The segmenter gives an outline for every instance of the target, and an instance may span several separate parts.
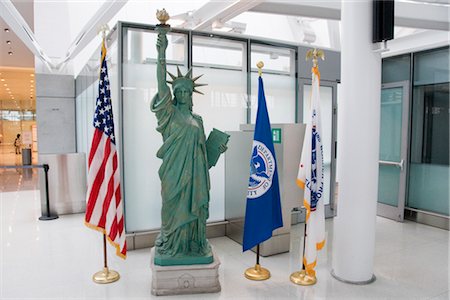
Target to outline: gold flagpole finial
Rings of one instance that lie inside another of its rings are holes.
[[[262,68],[264,67],[264,63],[261,61],[259,61],[256,65],[258,69],[258,73],[260,77],[262,74]]]
[[[99,31],[97,32],[102,34],[102,38],[104,41],[105,37],[106,39],[107,31],[110,31],[110,29],[108,25],[109,24],[106,24],[102,25],[99,29]]]
[[[325,56],[324,51],[316,48],[315,48],[307,51],[306,56],[306,60],[312,59],[314,68],[315,67],[318,67],[318,58],[320,58],[323,60],[325,60]]]

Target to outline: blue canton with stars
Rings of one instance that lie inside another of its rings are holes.
[[[94,127],[104,132],[111,140],[111,142],[115,144],[114,127],[112,109],[111,99],[110,94],[110,84],[108,76],[107,66],[106,61],[106,54],[104,60],[103,58],[102,63],[99,82],[99,95],[96,101],[96,108],[94,116]]]

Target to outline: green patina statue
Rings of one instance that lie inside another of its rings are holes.
[[[206,237],[206,221],[209,215],[209,191],[210,187],[209,168],[212,166],[207,154],[208,148],[201,117],[192,112],[192,93],[197,92],[195,87],[200,86],[194,82],[199,78],[192,78],[192,70],[189,70],[184,77],[179,70],[177,76],[171,74],[166,71],[165,53],[168,44],[167,33],[171,28],[167,25],[158,25],[157,49],[158,53],[157,69],[158,92],[153,98],[151,104],[151,111],[155,113],[158,121],[157,131],[161,133],[163,138],[163,144],[157,153],[157,157],[163,160],[159,172],[162,188],[162,220],[161,231],[155,243],[155,264],[165,266],[172,265],[205,264],[213,262],[213,257],[210,245]],[[216,146],[219,155],[227,150],[226,141]],[[167,82],[172,84],[174,97],[172,98]],[[173,81],[166,81],[166,72],[170,75]]]

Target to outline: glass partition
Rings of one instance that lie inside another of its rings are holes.
[[[257,110],[258,84],[258,74],[256,64],[260,61],[264,62],[263,74],[264,88],[269,117],[271,123],[296,123],[296,87],[297,85],[295,75],[295,52],[293,49],[255,44],[251,44],[251,49],[251,114],[251,123],[255,123]]]
[[[156,131],[157,123],[156,117],[150,110],[150,101],[157,91],[156,66],[156,43],[157,33],[152,31],[128,28],[124,33],[123,40],[123,75],[122,79],[123,115],[123,191],[125,199],[126,232],[144,231],[159,228],[161,223],[161,184],[158,174],[158,170],[162,161],[155,156],[162,143],[162,138],[160,133]],[[187,36],[183,34],[169,33],[168,38],[169,42],[166,54],[169,72],[176,74],[178,65],[182,72],[186,72],[187,60],[185,53],[187,48]]]
[[[94,115],[96,98],[98,97],[98,84],[100,68],[100,46],[94,53],[75,80],[76,88],[76,116],[77,152],[83,152],[88,155],[90,148],[94,128],[92,124]],[[108,68],[108,74],[110,78],[111,90],[111,97],[113,108],[116,137],[119,133],[119,114],[118,105],[119,101],[117,77],[118,72],[117,67],[117,34],[115,33],[107,40],[108,56],[107,54]]]
[[[193,36],[193,76],[204,75],[197,81],[208,85],[197,88],[205,95],[194,94],[194,102],[193,111],[202,117],[206,136],[211,132],[212,128],[216,128],[222,131],[239,131],[239,124],[245,124],[247,120],[247,83],[246,60],[246,43],[219,38],[210,38],[199,36]],[[225,216],[224,200],[225,196],[225,178],[224,157],[222,156],[215,167],[210,169],[211,188],[210,193],[210,215],[208,222],[224,220]]]
[[[449,216],[449,175],[450,171],[449,164],[449,90],[450,86],[449,79],[449,48],[432,51],[415,54],[414,59],[414,82],[412,107],[411,146],[409,188],[407,203],[408,207]]]
[[[192,66],[193,76],[204,75],[196,82],[208,84],[197,89],[205,95],[193,94],[193,112],[203,117],[206,136],[214,128],[224,131],[238,131],[240,124],[248,123],[252,112],[253,120],[256,113],[257,79],[256,61],[263,60],[265,64],[264,73],[267,100],[272,123],[294,123],[296,119],[296,47],[287,45],[269,46],[257,43],[251,39],[207,34],[173,28],[168,34],[169,44],[166,53],[168,71],[176,74],[177,65],[184,74]],[[162,143],[162,136],[156,131],[157,119],[150,110],[150,101],[157,91],[156,68],[157,53],[156,48],[157,33],[154,26],[120,23],[114,40],[122,41],[119,47],[114,41],[109,48],[108,64],[116,132],[121,163],[121,184],[125,207],[126,233],[141,232],[158,229],[161,223],[161,186],[158,171],[162,161],[155,156]],[[93,130],[92,122],[97,94],[100,52],[99,48],[93,55],[76,80],[77,151],[88,153]],[[224,157],[210,170],[211,184],[210,217],[207,222],[224,221]],[[253,111],[249,102],[250,86],[253,94]],[[249,56],[252,62],[252,70],[248,69]],[[253,44],[251,52],[247,45]],[[248,82],[252,76],[252,85]]]
[[[382,83],[390,83],[395,82],[406,81],[410,80],[410,74],[411,64],[410,62],[412,56],[409,54],[399,56],[386,58],[382,60]]]

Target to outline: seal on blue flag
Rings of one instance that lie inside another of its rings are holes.
[[[273,155],[269,149],[262,143],[258,141],[254,141],[253,144],[252,156],[250,162],[250,173],[247,197],[251,199],[257,198],[263,195],[269,190],[272,185],[272,180],[275,168],[275,165]]]

